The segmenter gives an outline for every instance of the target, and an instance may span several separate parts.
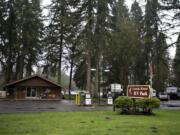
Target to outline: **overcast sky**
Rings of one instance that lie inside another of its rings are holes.
[[[42,0],[42,5],[47,5],[51,3],[51,0]],[[130,7],[134,0],[126,0],[126,4]],[[141,1],[143,0],[138,0]]]
[[[174,32],[180,31],[180,30],[176,28],[177,29],[173,29],[169,31],[166,33],[170,38],[167,39],[167,43],[170,44],[176,41],[177,39],[177,35],[172,35],[174,36],[170,35]],[[175,54],[175,47],[171,47],[170,49],[169,47],[170,57],[173,58]],[[126,4],[129,9],[130,9],[132,4],[134,1],[135,0],[126,0]],[[47,5],[51,3],[51,0],[42,0],[42,6],[43,6]],[[145,2],[144,1],[146,0],[136,0],[140,3],[140,4],[143,8],[145,4]],[[44,12],[43,10],[44,14],[48,14],[47,13],[46,9]],[[167,20],[163,20],[161,21],[165,21]]]

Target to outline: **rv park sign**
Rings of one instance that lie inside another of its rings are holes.
[[[147,98],[151,97],[151,92],[152,94],[150,85],[128,85],[127,90],[127,96],[131,98]]]

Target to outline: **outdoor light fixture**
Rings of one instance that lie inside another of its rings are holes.
[[[91,71],[96,71],[96,69],[91,69]]]
[[[105,69],[104,72],[110,72],[110,70],[109,69]]]

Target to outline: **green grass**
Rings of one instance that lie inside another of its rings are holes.
[[[68,112],[38,113],[34,113],[4,114],[0,114],[0,135],[180,135],[180,110],[155,110],[156,115],[152,116],[118,115],[116,113],[109,111],[102,111],[80,112]]]

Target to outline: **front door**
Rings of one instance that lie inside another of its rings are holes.
[[[21,90],[17,90],[16,93],[16,99],[18,100],[25,99],[25,91]]]

